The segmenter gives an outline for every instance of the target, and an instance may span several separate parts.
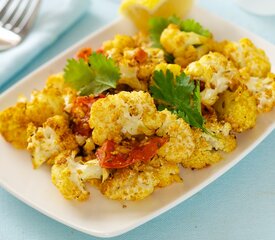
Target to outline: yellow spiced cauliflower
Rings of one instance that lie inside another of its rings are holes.
[[[257,102],[257,106],[258,112],[268,112],[272,110],[272,109],[275,105],[275,74],[271,73],[268,73],[267,77],[263,78],[254,77],[250,77],[246,82],[245,80],[245,84],[255,97]]]
[[[230,123],[222,121],[219,122],[215,114],[210,115],[206,115],[205,118],[206,121],[205,126],[210,133],[206,133],[201,130],[197,128],[193,130],[195,144],[195,148],[192,154],[189,158],[185,159],[181,162],[183,167],[187,168],[196,169],[200,169],[208,166],[218,162],[222,159],[220,152],[230,152],[235,149],[237,144],[235,135],[231,132],[232,128]]]
[[[156,129],[161,125],[161,121],[158,116],[159,115],[153,100],[149,93],[141,92],[134,92],[121,92],[117,94],[108,96],[95,102],[91,107],[89,125],[93,129],[92,136],[94,143],[102,145],[105,140],[113,140],[116,142],[120,142],[124,138],[130,138],[135,135],[144,134],[148,136],[153,135]]]
[[[164,61],[164,51],[158,48],[153,48],[146,46],[141,46],[138,42],[138,38],[135,38],[124,35],[116,35],[114,39],[103,44],[103,49],[106,55],[114,60],[118,64],[120,71],[121,75],[118,84],[125,84],[129,86],[135,90],[147,90],[148,88],[149,81],[154,70],[156,65]]]
[[[28,136],[29,134],[27,150],[31,153],[32,157],[32,161],[34,168],[37,168],[45,162],[53,163],[54,157],[61,152],[67,150],[74,150],[78,149],[78,145],[76,141],[75,137],[69,127],[69,123],[67,119],[62,116],[57,115],[50,118],[44,123],[42,127],[36,127],[32,124],[29,125],[28,130]]]
[[[117,169],[114,174],[101,184],[100,189],[102,193],[106,196],[111,199],[122,200],[139,200],[143,199],[153,193],[154,190],[158,187],[164,187],[169,185],[175,182],[181,182],[181,179],[179,175],[179,168],[177,164],[168,162],[162,158],[156,157],[146,164],[142,163],[137,163],[126,168]]]
[[[196,169],[200,169],[211,165],[220,161],[222,158],[219,152],[215,149],[213,147],[203,136],[203,132],[199,129],[194,129],[193,132],[195,147],[195,148],[191,156],[181,161],[182,166],[186,168]]]
[[[200,60],[190,63],[184,71],[188,75],[190,75],[193,80],[199,80],[204,84],[203,88],[201,92],[201,99],[203,104],[207,106],[211,106],[218,100],[219,94],[223,92],[229,88],[234,89],[239,83],[239,75],[238,71],[230,61],[228,61],[226,57],[219,53],[215,52],[210,52],[202,57]]]
[[[27,132],[28,124],[31,123],[36,126],[40,126],[50,117],[57,115],[61,115],[66,116],[66,113],[64,112],[64,108],[66,104],[65,98],[71,98],[76,95],[76,91],[64,85],[64,77],[60,74],[56,74],[49,77],[46,83],[46,87],[41,91],[33,91],[31,95],[31,100],[29,101],[24,97],[20,97],[17,104],[14,106],[6,109],[0,113],[0,132],[5,138],[8,142],[12,143],[15,147],[23,149],[27,147]],[[67,107],[70,101],[67,100]]]
[[[37,126],[41,126],[48,118],[57,115],[67,115],[64,111],[65,105],[63,95],[60,88],[62,84],[62,78],[58,77],[50,77],[48,85],[41,91],[32,91],[31,98],[29,102],[27,102],[26,110],[26,114],[31,117],[31,122]],[[57,81],[60,80],[60,84],[59,81]]]
[[[266,77],[267,73],[270,72],[271,66],[268,58],[263,50],[256,47],[252,42],[252,41],[246,38],[242,38],[239,42],[234,42],[226,41],[222,43],[222,53],[233,62],[235,66],[239,69],[242,74],[251,76],[256,77]]]
[[[101,99],[94,103],[91,109],[90,121],[89,122],[90,126],[93,130],[92,136],[95,143],[101,145],[107,140],[114,140],[115,142],[119,142],[125,138],[130,138],[142,134],[149,136],[155,134],[161,137],[167,137],[168,141],[158,150],[158,155],[172,162],[179,162],[183,159],[191,155],[194,148],[193,138],[190,126],[182,119],[166,110],[158,112],[154,104],[153,99],[148,93],[140,92],[121,92],[115,95],[110,95],[103,99]]]
[[[158,150],[157,154],[165,159],[170,162],[178,163],[187,158],[193,153],[194,147],[193,135],[190,127],[183,119],[178,117],[167,110],[164,110],[160,113],[162,121],[162,125],[157,129],[156,134],[159,136],[168,138],[168,141]]]
[[[256,99],[251,92],[247,90],[246,86],[241,85],[234,91],[230,91],[228,90],[222,93],[217,101],[214,106],[215,109],[219,118],[228,122],[232,125],[232,129],[237,132],[242,132],[252,128],[256,125],[257,111]]]
[[[120,61],[123,55],[123,51],[126,49],[132,49],[136,47],[137,47],[135,40],[133,37],[125,35],[121,35],[117,34],[112,40],[106,41],[103,44],[103,49],[107,56],[112,57],[112,59],[116,61]]]
[[[123,58],[118,62],[121,74],[121,77],[118,83],[125,84],[129,85],[132,89],[137,90],[142,90],[146,91],[148,88],[149,81],[151,77],[156,65],[164,61],[164,53],[161,49],[155,48],[150,48],[137,48],[129,50],[124,50],[123,54]]]
[[[101,179],[105,180],[108,176],[105,170],[100,167],[97,159],[90,160],[85,162],[81,162],[81,159],[76,159],[76,151],[66,150],[61,153],[55,157],[55,162],[51,169],[51,173],[52,181],[61,193],[66,199],[72,199],[82,201],[88,198],[90,193],[86,189],[85,182],[92,179]]]
[[[5,138],[5,140],[11,143],[14,147],[18,148],[23,149],[27,147],[27,127],[30,121],[29,117],[26,114],[26,103],[24,102],[19,102],[14,106],[10,107],[0,112],[0,131],[1,135]]]
[[[177,64],[159,63],[161,64],[156,65],[155,70],[156,71],[163,71],[164,74],[166,74],[166,71],[169,70],[173,73],[174,76],[176,76],[180,75],[181,71],[181,66]]]
[[[200,35],[193,32],[185,32],[180,30],[179,26],[174,24],[170,24],[162,33],[160,39],[161,44],[166,51],[171,54],[175,57],[175,63],[181,65],[179,66],[186,67],[190,63],[197,60],[204,55],[209,52],[212,48],[212,39]]]

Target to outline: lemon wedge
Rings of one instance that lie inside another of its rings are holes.
[[[148,31],[148,21],[151,17],[156,16],[168,17],[174,14],[180,17],[184,17],[188,12],[193,4],[193,0],[124,0],[120,7],[120,12],[124,15],[131,19],[138,29],[145,32]]]

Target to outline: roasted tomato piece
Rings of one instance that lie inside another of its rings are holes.
[[[92,54],[92,49],[88,47],[84,48],[83,48],[78,51],[77,56],[78,59],[84,59],[85,62],[89,62],[88,61],[89,56]]]
[[[128,166],[136,162],[141,161],[146,162],[150,160],[154,157],[158,150],[167,140],[166,138],[154,137],[147,141],[142,143],[135,143],[130,146],[120,146],[109,140],[105,141],[103,145],[97,150],[96,155],[100,162],[100,166],[106,168],[123,168]]]
[[[146,62],[146,61],[148,57],[148,55],[143,49],[139,48],[135,55],[136,62],[137,60],[139,63],[143,63]]]
[[[104,54],[104,49],[102,47],[98,49],[97,48],[96,53],[98,53]]]
[[[90,96],[80,96],[76,98],[73,104],[72,111],[71,109],[72,125],[73,133],[78,134],[84,136],[90,136],[92,130],[90,128],[88,123],[90,116],[90,109],[93,103],[99,99],[105,97],[104,95],[100,95],[96,97]]]

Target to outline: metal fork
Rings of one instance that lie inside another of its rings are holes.
[[[33,23],[38,10],[40,4],[40,0],[0,0],[0,51],[6,50],[17,45],[22,41],[29,31]]]

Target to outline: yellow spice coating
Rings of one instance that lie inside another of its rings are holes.
[[[26,114],[26,103],[20,102],[13,106],[8,108],[0,112],[0,132],[3,137],[15,147],[21,149],[25,149],[27,146],[27,128],[28,124],[30,121],[29,117]]]
[[[179,169],[177,164],[168,162],[161,158],[156,157],[148,163],[137,163],[129,167],[116,170],[112,177],[108,178],[106,181],[101,184],[100,189],[102,193],[106,196],[111,199],[122,200],[139,200],[143,199],[151,194],[158,187],[164,187],[169,185],[175,182],[180,182]]]
[[[55,116],[47,119],[47,120],[42,127],[36,127],[32,124],[29,125],[28,130],[28,136],[29,134],[27,150],[31,153],[32,161],[34,168],[37,168],[45,162],[47,161],[52,164],[54,159],[56,155],[63,151],[68,150],[78,150],[78,145],[76,141],[75,137],[69,127],[69,120],[59,115]]]
[[[204,138],[208,141],[215,150],[220,150],[226,152],[230,152],[234,150],[236,148],[237,144],[235,135],[232,132],[233,128],[230,123],[222,120],[223,121],[218,121],[216,114],[211,114],[204,116],[205,118],[205,128],[213,134],[209,134],[204,132],[202,134]]]
[[[90,193],[87,191],[84,183],[77,175],[77,173],[73,172],[69,165],[70,161],[74,161],[75,156],[76,152],[67,151],[63,151],[62,153],[58,155],[55,159],[55,164],[52,166],[51,171],[51,176],[53,184],[54,184],[64,197],[65,198],[71,200],[77,200],[81,201],[85,200],[89,197]]]
[[[158,155],[164,158],[168,161],[179,163],[183,159],[188,157],[192,154],[194,147],[193,136],[190,126],[180,118],[166,110],[158,112],[154,104],[153,99],[148,93],[142,92],[121,92],[115,95],[110,95],[103,99],[99,100],[92,105],[89,122],[90,126],[93,130],[92,136],[95,143],[101,146],[105,140],[114,140],[115,142],[119,142],[125,138],[130,138],[142,134],[149,136],[155,134],[159,136],[168,138],[168,141],[157,151]]]
[[[93,130],[92,137],[95,144],[102,145],[105,140],[114,140],[115,142],[119,142],[125,138],[130,138],[135,135],[144,134],[148,136],[153,135],[156,129],[161,125],[161,121],[158,116],[158,112],[152,98],[149,93],[141,92],[125,92],[123,91],[114,95],[109,95],[105,98],[97,100],[91,107],[89,125]]]
[[[257,109],[256,100],[252,93],[244,86],[240,85],[236,90],[232,92],[230,91],[226,91],[220,95],[218,100],[214,106],[218,116],[218,118],[224,120],[232,125],[232,129],[237,132],[242,132],[249,129],[254,127],[256,124],[257,113]]]
[[[208,166],[218,162],[222,159],[220,152],[230,152],[235,149],[237,144],[235,135],[231,132],[232,128],[230,123],[222,121],[218,122],[216,114],[212,114],[210,115],[206,115],[205,118],[206,121],[205,126],[206,128],[211,134],[203,132],[201,129],[195,128],[193,130],[194,139],[195,143],[195,148],[190,158],[186,159],[181,162],[184,167],[194,169],[200,169]]]
[[[33,92],[31,97],[31,101],[27,104],[26,113],[29,116],[31,116],[31,122],[38,126],[42,125],[48,118],[57,115],[63,115],[65,114],[63,110],[64,108],[64,101],[61,94],[59,90],[54,88],[50,89],[46,88],[41,91],[35,91]],[[39,111],[39,109],[43,109],[43,112]]]
[[[162,124],[156,132],[157,135],[163,137],[167,137],[168,141],[158,150],[157,154],[162,157],[166,159],[167,161],[172,162],[178,163],[187,158],[190,157],[194,150],[195,145],[194,144],[192,131],[189,125],[181,118],[176,118],[178,117],[167,110],[164,110],[160,113],[162,121]]]
[[[190,75],[192,79],[196,80],[196,79],[201,81],[204,83],[204,87],[201,93],[201,99],[203,104],[207,106],[212,106],[217,100],[219,94],[223,92],[229,88],[234,89],[239,83],[240,76],[238,71],[230,61],[228,61],[226,57],[219,53],[215,52],[210,52],[202,57],[197,61],[190,63],[184,71],[188,75]]]
[[[40,126],[50,117],[57,115],[61,115],[66,116],[64,110],[65,106],[64,95],[72,94],[76,94],[75,91],[65,85],[63,76],[60,73],[55,75],[51,75],[47,80],[45,88],[40,91],[34,91],[32,92],[30,101],[27,103],[26,114],[30,116],[31,120],[36,126]],[[40,111],[41,108],[44,111]]]
[[[65,86],[63,77],[60,73],[49,77],[47,81],[46,86],[43,90],[39,91],[33,91],[29,102],[24,98],[24,102],[20,102],[21,100],[14,106],[6,109],[0,113],[0,132],[8,142],[12,143],[16,148],[27,148],[27,128],[29,123],[32,123],[36,126],[40,126],[50,117],[57,115],[61,115],[66,116],[66,113],[64,111],[65,103],[64,96],[76,95],[75,91]]]
[[[196,169],[200,169],[206,167],[215,163],[219,162],[222,158],[219,152],[214,149],[213,148],[210,143],[206,141],[202,134],[202,131],[198,129],[194,129],[193,131],[195,144],[195,148],[192,154],[189,158],[184,159],[181,163],[183,167],[187,168]]]
[[[108,51],[110,51],[114,49],[117,51],[115,52],[122,54],[125,48],[135,48],[136,46],[136,44],[134,38],[130,36],[124,35],[118,35],[120,34],[116,35],[115,36],[113,40],[105,41],[103,44],[103,48],[107,53],[108,55]]]
[[[115,61],[118,65],[120,69],[121,76],[118,82],[120,84],[124,84],[129,85],[132,89],[137,90],[141,90],[146,91],[148,88],[149,81],[154,70],[156,65],[164,61],[164,54],[163,50],[156,48],[152,48],[145,46],[139,46],[140,44],[138,41],[139,38],[135,38],[124,35],[116,35],[114,39],[106,42],[103,45],[104,52]]]
[[[181,31],[177,25],[171,24],[161,33],[160,41],[164,49],[175,57],[175,63],[181,65],[179,66],[186,67],[190,63],[197,60],[212,49],[212,39],[197,34],[193,32],[185,32]]]
[[[158,71],[162,70],[164,73],[165,75],[166,73],[166,71],[169,70],[173,73],[174,76],[176,76],[180,75],[181,71],[181,66],[177,64],[159,63],[161,64],[156,65],[155,70]]]
[[[231,60],[232,60],[235,66],[239,69],[242,74],[248,73],[250,76],[259,77],[266,77],[267,73],[270,72],[271,66],[268,58],[263,50],[256,47],[250,40],[246,38],[242,38],[239,42],[234,42],[226,41],[223,45],[223,54]]]
[[[257,103],[257,108],[258,112],[268,112],[272,110],[272,109],[275,105],[275,74],[271,73],[268,73],[266,78],[251,77],[247,80],[244,83],[253,94],[255,96]]]

